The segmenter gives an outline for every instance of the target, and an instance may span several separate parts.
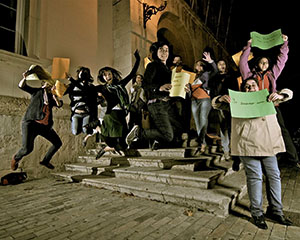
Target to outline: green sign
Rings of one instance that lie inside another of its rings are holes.
[[[229,91],[229,95],[231,99],[230,105],[231,115],[232,117],[237,118],[252,118],[261,117],[269,115],[276,114],[276,111],[273,102],[268,102],[267,98],[269,95],[269,93],[267,89],[266,89],[254,92],[241,92],[230,90]]]
[[[281,29],[279,29],[269,34],[262,34],[255,32],[251,32],[250,35],[252,40],[251,45],[253,47],[257,47],[264,50],[269,49],[275,46],[283,44],[284,41],[283,40],[282,36]]]

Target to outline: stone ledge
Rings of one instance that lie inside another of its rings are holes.
[[[0,94],[0,115],[23,116],[21,117],[23,117],[26,111],[29,104],[30,100],[26,98],[19,98],[7,96],[1,96]],[[69,119],[71,114],[68,103],[67,105],[66,103],[63,107],[58,109],[56,108],[53,109],[53,118],[56,119]]]
[[[113,191],[117,191],[123,193],[125,193],[143,198],[164,202],[168,202],[182,206],[194,208],[220,216],[224,217],[228,216],[229,212],[229,208],[231,204],[233,196],[225,189],[226,194],[215,191],[212,189],[209,190],[185,187],[177,186],[171,186],[159,183],[150,183],[142,181],[137,181],[125,179],[111,178],[105,178],[89,179],[87,178],[82,180],[82,185],[90,186],[107,189]]]

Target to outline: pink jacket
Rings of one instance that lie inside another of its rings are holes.
[[[277,56],[277,60],[275,64],[273,65],[272,69],[267,71],[266,73],[268,78],[270,82],[270,91],[272,92],[276,92],[276,81],[283,69],[288,58],[289,47],[288,46],[288,41],[285,41],[282,46],[281,46],[279,55]],[[243,52],[240,58],[239,68],[243,79],[244,80],[252,76],[256,77],[254,76],[260,75],[260,77],[264,77],[261,74],[254,69],[251,71],[248,64],[248,57],[250,53],[251,49],[251,44],[252,43],[248,42],[247,46],[244,47]]]

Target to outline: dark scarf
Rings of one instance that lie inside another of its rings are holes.
[[[108,83],[107,88],[110,92],[115,92],[117,94],[119,101],[119,103],[122,109],[126,111],[126,114],[128,111],[130,106],[129,97],[127,91],[123,86],[119,85],[113,85],[109,84]]]

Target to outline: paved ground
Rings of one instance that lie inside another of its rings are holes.
[[[149,240],[158,239],[176,239],[180,240],[185,239],[254,239],[258,240],[267,239],[274,240],[285,239],[300,240],[300,176],[299,171],[288,167],[282,167],[283,200],[285,213],[295,222],[294,226],[287,227],[268,221],[269,230],[261,230],[255,227],[250,221],[248,207],[248,198],[243,199],[241,204],[226,218],[222,218],[183,207],[146,200],[102,189],[89,188],[73,183],[68,183],[51,178],[47,179],[32,180],[15,186],[0,186],[0,239],[20,239],[24,240],[31,239],[104,239],[145,239]]]

